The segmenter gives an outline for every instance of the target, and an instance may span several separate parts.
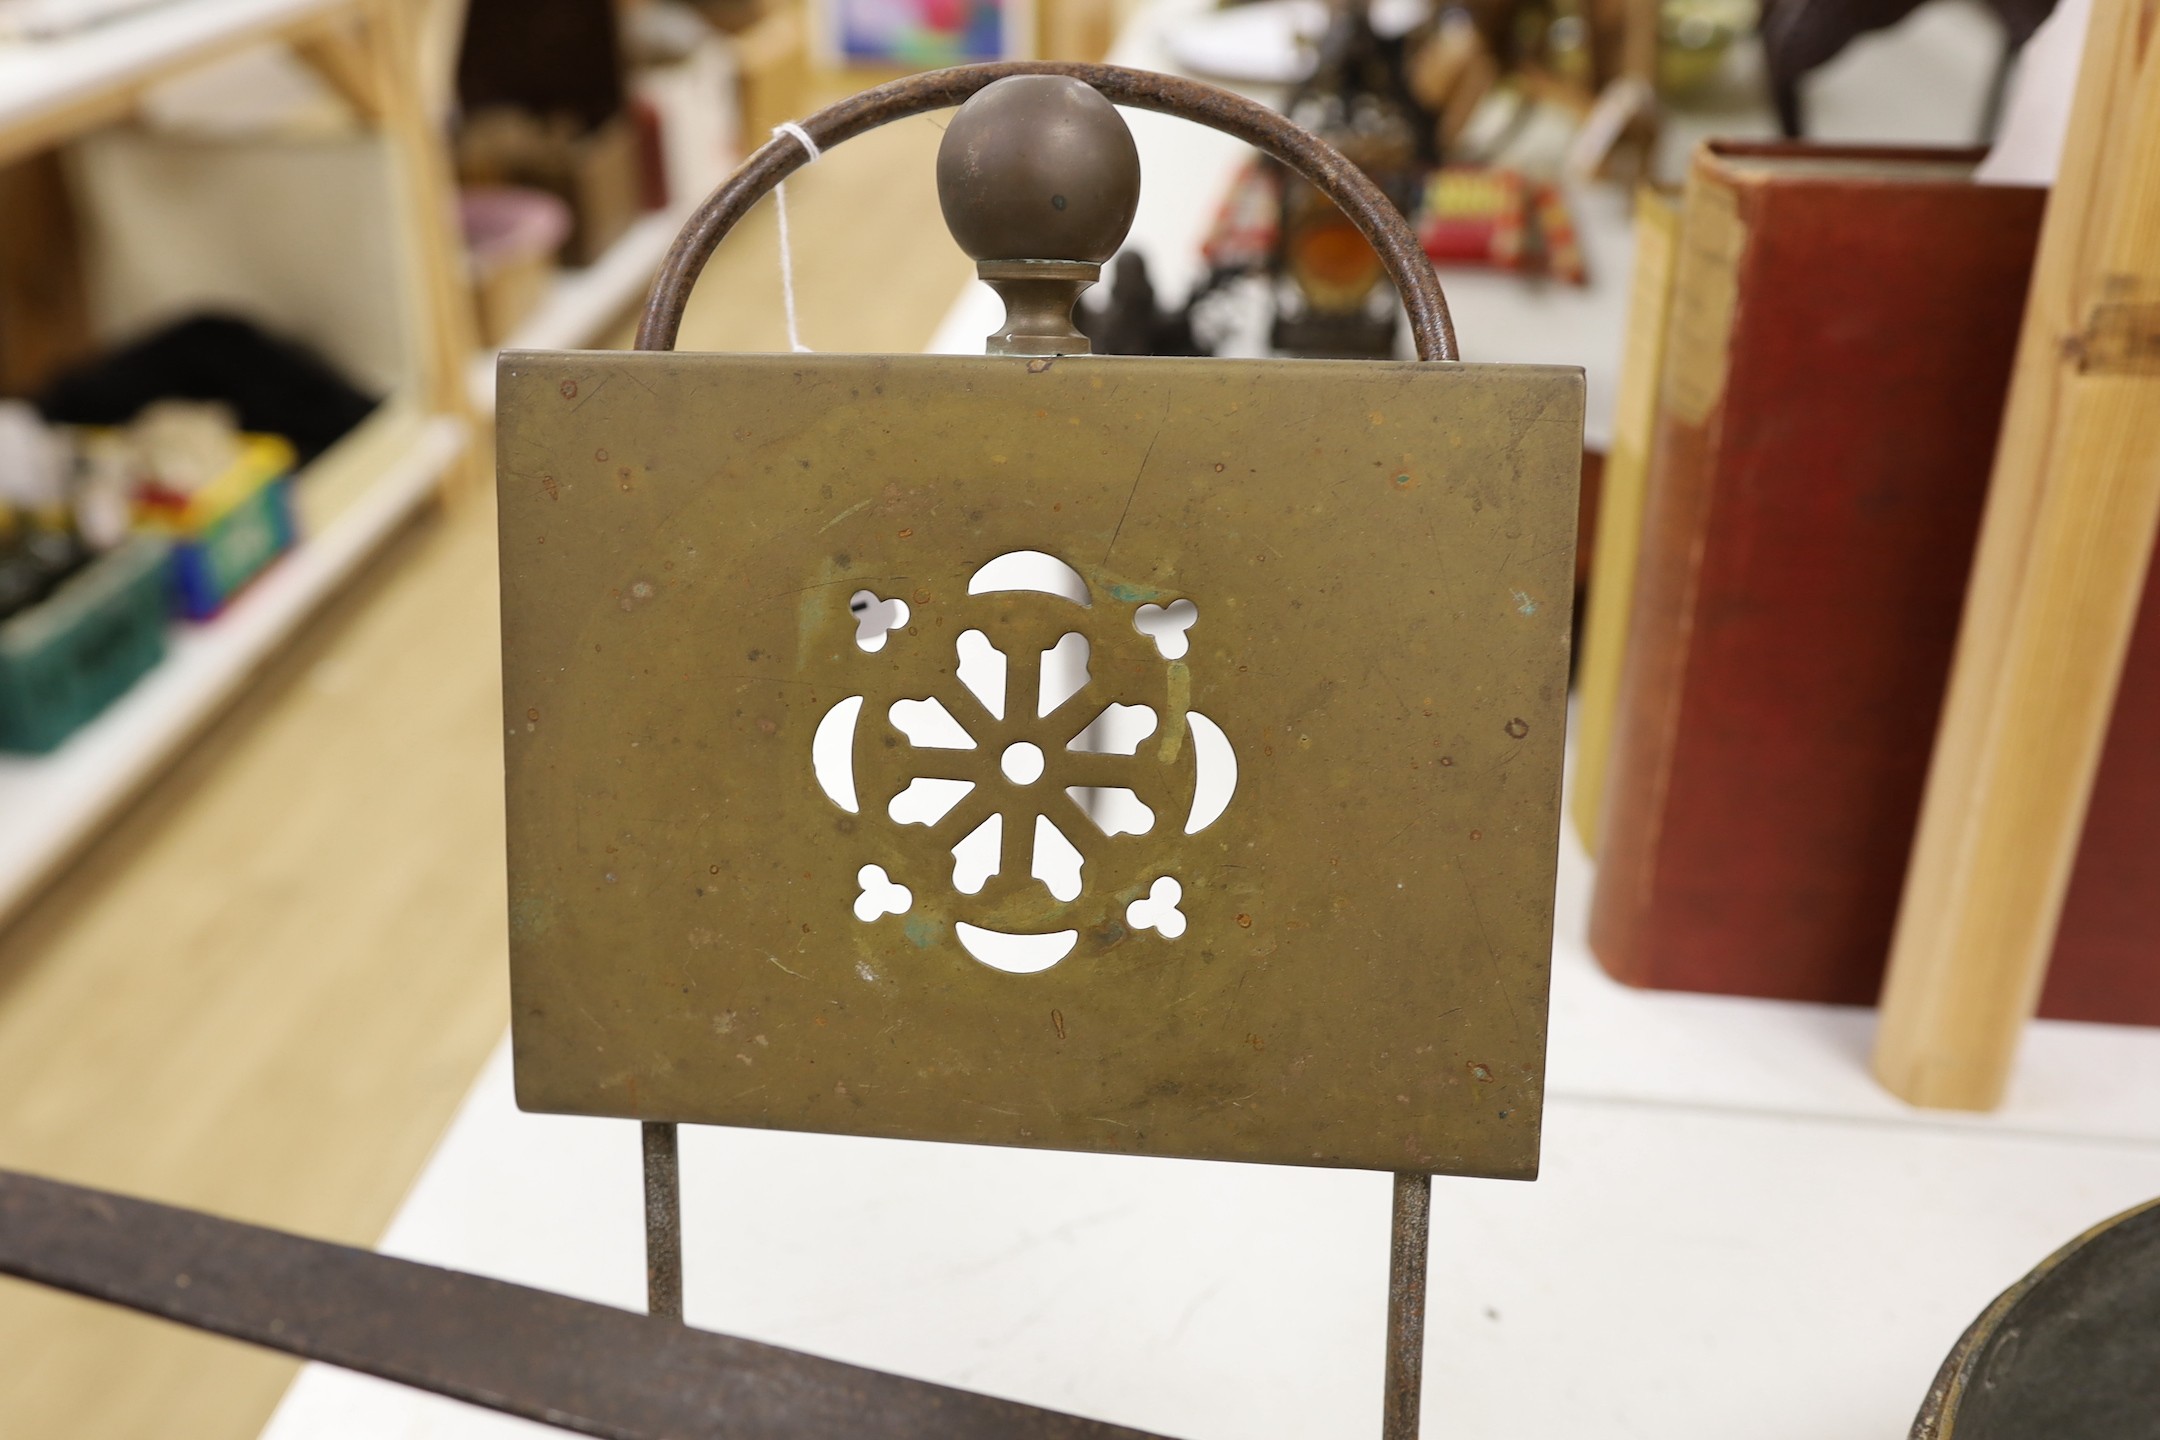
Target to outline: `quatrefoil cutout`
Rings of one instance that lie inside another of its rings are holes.
[[[1014,659],[982,627],[963,628],[954,643],[950,694],[902,696],[880,706],[914,772],[884,806],[884,818],[899,827],[922,826],[935,845],[950,848],[949,867],[909,877],[949,883],[959,911],[1025,852],[1025,884],[1039,883],[1058,906],[1078,902],[1089,887],[1128,885],[1137,877],[1090,873],[1118,867],[1123,837],[1147,836],[1164,820],[1134,789],[1113,783],[1045,785],[1050,750],[1103,761],[1104,780],[1161,730],[1162,718],[1152,705],[1102,698],[1085,628],[1113,620],[1092,615],[1036,654],[1021,653],[1036,676],[1035,694],[1013,694]],[[1011,931],[954,918],[953,935],[975,960],[1011,974],[1030,974],[1055,966],[1074,949],[1079,930]],[[1236,788],[1236,758],[1226,733],[1208,716],[1188,709],[1182,716],[1191,745],[1195,787],[1183,829],[1195,834],[1220,818]],[[1029,590],[1094,612],[1094,597],[1077,570],[1044,552],[1015,552],[980,566],[967,586],[970,597]],[[828,710],[813,736],[812,767],[827,797],[849,813],[860,813],[853,758],[867,697],[851,695]],[[1182,884],[1172,876],[1161,876],[1121,913],[1130,932],[1174,941],[1186,931]],[[1179,598],[1166,605],[1143,604],[1121,621],[1150,639],[1165,662],[1183,658],[1199,611],[1194,601]],[[850,600],[856,646],[872,654],[910,626],[907,604],[862,590]],[[908,913],[916,895],[876,866],[864,866],[855,913],[865,924]],[[1003,737],[996,751],[966,764],[936,757],[980,749],[986,729]],[[1098,833],[1085,849],[1068,833],[1075,825]]]

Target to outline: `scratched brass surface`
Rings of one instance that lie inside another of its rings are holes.
[[[514,1036],[520,1104],[545,1111],[1177,1156],[1520,1177],[1536,1172],[1583,388],[1576,370],[1352,362],[512,353],[501,361],[499,456]],[[969,593],[985,563],[1020,550],[1057,556],[1085,583],[1085,602],[1030,590]],[[1133,755],[1072,753],[1066,742],[1111,703],[1149,707],[1157,722]],[[848,745],[857,810],[814,772],[814,736],[852,696],[865,697]],[[1037,657],[1069,633],[1089,644],[1087,687],[1038,717]],[[1037,814],[1083,853],[1079,896],[1065,903],[1029,874]],[[1222,765],[1191,713],[1213,721],[1235,756],[1236,789],[1218,818],[1187,835],[1199,773]],[[991,813],[1004,814],[1000,872],[973,895],[958,887],[952,847]],[[1065,787],[1126,787],[1153,813],[1147,833],[1105,836]],[[975,748],[918,749],[890,719],[896,700],[938,699]],[[960,635],[976,630],[1008,658],[1003,719],[957,673]],[[887,804],[917,776],[974,783],[938,824],[895,824]],[[1062,937],[1063,958],[1029,974],[974,958],[983,932]],[[869,654],[850,602],[860,593],[906,603],[908,621]],[[1195,603],[1183,654],[1136,629],[1137,613]],[[911,892],[904,913],[856,918],[868,865]],[[1007,779],[999,759],[1022,741],[1039,746],[1048,771],[1030,784]],[[1184,927],[1136,902],[1174,878]]]

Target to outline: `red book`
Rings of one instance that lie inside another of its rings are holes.
[[[1609,972],[1632,984],[1869,1005],[1877,998],[1942,698],[2038,235],[2045,191],[1971,184],[1972,152],[1714,144],[1697,153],[1686,196],[1634,595],[1600,835],[1590,943]],[[2152,747],[2137,761],[2160,788]]]
[[[2160,583],[2160,566],[2150,572],[2125,662],[2114,715],[2102,755],[2038,1013],[2055,1018],[2160,1026],[2160,855]]]

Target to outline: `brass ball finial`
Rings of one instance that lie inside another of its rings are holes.
[[[989,354],[1032,355],[1088,354],[1089,342],[1072,327],[1072,306],[1124,241],[1137,207],[1140,183],[1139,157],[1129,130],[1113,106],[1091,87],[1069,76],[1012,76],[989,85],[960,107],[942,138],[937,163],[939,198],[948,229],[1007,305],[1006,325],[986,341]]]
[[[977,261],[1035,260],[1101,264],[1113,257],[1135,217],[1140,185],[1139,157],[1130,133],[1116,109],[1088,84],[1062,75],[1027,75],[999,79],[961,105],[944,133],[937,160],[938,193],[947,225],[964,252]]]

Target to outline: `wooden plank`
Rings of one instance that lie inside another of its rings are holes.
[[[1949,692],[1886,980],[1874,1069],[1885,1085],[1913,1104],[1987,1110],[2001,1101],[2022,1026],[2037,1001],[2148,561],[2160,497],[2160,64],[2141,0],[2096,0],[2060,175],[2050,203]]]
[[[365,50],[350,31],[327,30],[297,40],[292,47],[295,55],[307,64],[367,122],[374,123],[381,119],[383,96]]]
[[[445,415],[469,417],[472,405],[465,367],[477,344],[476,320],[447,146],[425,104],[418,82],[419,51],[415,7],[429,0],[363,0],[365,22],[358,39],[371,68],[372,91],[379,108],[379,128],[395,159],[398,188],[398,222],[411,279],[407,303],[413,315],[419,383],[432,408]],[[451,490],[469,489],[480,482],[485,470],[485,455],[477,448]]]

